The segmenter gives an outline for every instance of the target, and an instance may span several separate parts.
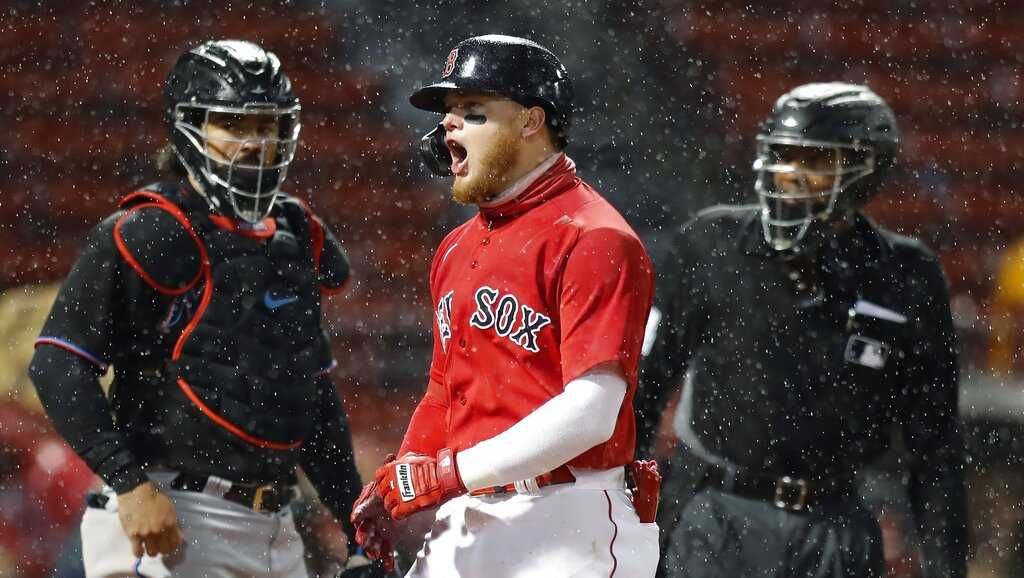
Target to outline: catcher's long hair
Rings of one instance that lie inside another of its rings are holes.
[[[165,176],[179,178],[185,178],[188,174],[175,152],[173,145],[167,143],[154,154],[154,162],[158,170]]]

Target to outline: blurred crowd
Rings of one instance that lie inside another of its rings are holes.
[[[535,5],[527,0],[442,2],[286,1],[258,8],[240,2],[144,1],[120,6],[11,0],[0,24],[0,116],[7,129],[0,139],[0,346],[0,496],[0,576],[75,576],[75,532],[84,494],[97,481],[49,427],[26,375],[32,342],[86,232],[146,173],[165,136],[157,103],[170,58],[207,37],[245,37],[273,49],[286,62],[302,102],[302,147],[289,178],[293,193],[308,199],[344,242],[358,279],[349,292],[325,305],[340,370],[335,374],[363,472],[395,445],[424,381],[430,323],[426,278],[430,247],[461,217],[414,159],[411,143],[425,127],[404,101],[413,84],[443,64],[446,47],[469,35],[500,31],[534,38],[566,55],[565,66],[578,73],[578,127],[568,153],[632,223],[657,258],[672,227],[708,204],[752,200],[753,124],[770,109],[770,98],[801,82],[843,80],[870,85],[893,105],[906,136],[900,173],[867,212],[893,230],[920,237],[938,252],[949,277],[964,366],[961,401],[971,459],[972,578],[1024,576],[1024,492],[1020,487],[1024,400],[1024,202],[1014,195],[1024,142],[1017,128],[1024,119],[1024,65],[1018,52],[1024,20],[1002,1],[920,2],[776,0],[767,2],[666,0]],[[891,576],[915,576],[914,551],[898,489],[902,483],[899,463],[881,463],[862,485],[882,520]],[[338,528],[310,508],[310,534],[332,544]],[[328,551],[317,563],[329,574]]]

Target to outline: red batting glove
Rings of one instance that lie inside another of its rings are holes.
[[[439,451],[436,458],[417,454],[407,454],[395,462],[386,464],[376,471],[375,480],[377,484],[376,493],[383,499],[384,505],[394,520],[399,520],[422,510],[433,507],[467,491],[459,476],[453,450],[448,447]]]
[[[383,501],[376,493],[377,480],[365,485],[354,504],[350,519],[356,530],[354,539],[369,559],[374,560],[381,560],[386,572],[392,572],[395,567],[394,551],[393,547],[394,523],[385,509]],[[387,456],[387,461],[391,463],[394,459],[394,454]]]

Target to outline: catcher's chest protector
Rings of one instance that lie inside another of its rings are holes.
[[[127,197],[122,205],[142,197],[143,203],[132,207],[158,208],[173,216],[194,242],[199,254],[199,271],[188,286],[171,289],[152,284],[159,292],[192,296],[192,318],[182,328],[167,364],[168,374],[187,401],[179,395],[161,396],[166,403],[189,403],[207,419],[188,420],[207,431],[180,432],[188,437],[208,435],[210,426],[222,429],[249,445],[268,450],[290,450],[298,447],[307,433],[314,413],[315,379],[329,361],[329,349],[320,326],[320,292],[314,267],[307,216],[296,203],[283,203],[271,237],[247,236],[218,227],[207,214],[196,212],[187,215],[167,197],[145,191]],[[159,270],[159,266],[138,261],[131,264],[146,279],[141,269]],[[158,255],[164,261],[177,259],[175,255]],[[165,415],[179,413],[169,407]],[[118,243],[123,253],[130,250]]]

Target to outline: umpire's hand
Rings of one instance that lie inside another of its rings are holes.
[[[182,537],[173,503],[150,482],[146,482],[132,490],[118,496],[118,510],[120,521],[125,532],[131,541],[134,555],[141,558],[145,553],[151,556],[172,554],[182,542]]]

